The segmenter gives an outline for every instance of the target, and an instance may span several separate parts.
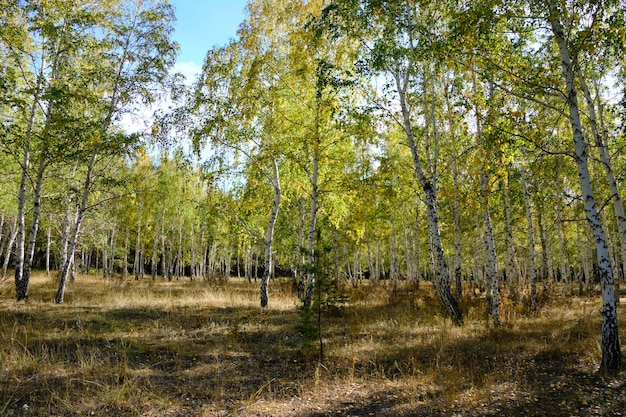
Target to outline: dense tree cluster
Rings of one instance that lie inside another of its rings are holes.
[[[498,324],[500,300],[504,297],[539,312],[539,293],[559,289],[563,296],[601,289],[603,322],[602,368],[615,369],[621,365],[616,308],[626,260],[626,220],[622,200],[624,126],[623,91],[626,9],[621,1],[533,0],[522,1],[250,0],[236,40],[208,51],[202,72],[192,86],[181,88],[169,74],[177,48],[170,40],[174,12],[167,2],[118,0],[0,1],[0,104],[2,111],[0,167],[0,249],[4,275],[14,265],[17,300],[27,300],[31,267],[60,270],[57,302],[61,304],[66,281],[76,268],[110,277],[222,279],[234,274],[261,281],[261,306],[270,303],[268,285],[271,275],[290,275],[305,304],[310,303],[320,276],[358,284],[363,280],[429,280],[441,300],[443,310],[457,325],[463,324],[462,292],[484,293],[490,318]],[[119,122],[125,113],[154,102],[166,91],[174,92],[179,106],[153,123],[146,135],[127,134]],[[147,152],[147,141],[162,143],[161,151]]]

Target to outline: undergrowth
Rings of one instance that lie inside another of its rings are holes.
[[[606,415],[626,409],[624,374],[606,376],[595,373],[600,361],[600,300],[588,297],[561,298],[559,294],[543,297],[541,313],[532,316],[503,296],[500,327],[485,318],[484,299],[467,293],[462,301],[466,325],[456,328],[442,314],[430,284],[380,283],[373,288],[367,282],[356,289],[338,282],[309,314],[322,314],[322,330],[313,336],[324,344],[323,362],[311,350],[312,336],[302,331],[303,313],[298,314],[299,299],[289,291],[289,282],[271,281],[270,308],[258,308],[258,287],[237,278],[218,285],[186,281],[113,281],[82,275],[68,289],[65,305],[53,305],[55,284],[42,275],[33,276],[28,304],[14,302],[10,284],[0,286],[0,416],[50,415],[63,416],[216,416],[220,415],[279,416],[367,415],[394,416],[466,415]],[[619,309],[622,341],[625,314]],[[342,304],[340,315],[334,308]],[[307,324],[316,327],[313,318]]]

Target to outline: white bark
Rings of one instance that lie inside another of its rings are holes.
[[[17,237],[18,231],[17,221],[17,217],[16,217],[10,231],[9,235],[9,239],[5,248],[5,253],[2,270],[2,273],[0,277],[0,281],[3,281],[5,278],[7,273],[11,255]]]
[[[274,230],[279,211],[281,200],[281,189],[278,165],[275,157],[272,162],[273,176],[271,183],[274,191],[274,198],[270,217],[266,231],[265,240],[265,268],[261,283],[260,291],[261,303],[261,307],[267,307],[269,300],[268,286],[273,267],[272,262],[272,254]]]
[[[47,230],[46,243],[46,274],[48,278],[50,275],[50,257],[51,237],[51,230],[49,226]]]
[[[141,253],[142,250],[141,245],[142,217],[143,201],[140,204],[138,215],[138,225],[136,241],[135,248],[135,254],[133,266],[133,272],[135,280],[138,280],[141,272],[140,263],[142,258]]]
[[[46,65],[45,58],[45,54],[42,53],[41,64],[38,75],[30,111],[26,132],[26,139],[23,158],[21,166],[21,178],[17,196],[18,204],[18,208],[16,244],[15,277],[16,297],[18,301],[28,301],[28,279],[24,276],[23,272],[25,252],[25,218],[26,186],[29,172],[31,153],[31,142],[40,98]]]
[[[41,209],[41,194],[43,183],[44,172],[47,165],[46,159],[42,159],[39,164],[37,171],[37,175],[35,183],[35,188],[33,198],[32,222],[27,246],[25,253],[25,257],[23,261],[23,273],[22,278],[26,286],[30,279],[34,257],[36,238],[39,227],[39,220]],[[27,296],[23,299],[27,299]]]
[[[436,191],[432,184],[426,177],[420,160],[411,122],[409,109],[406,100],[406,89],[408,85],[408,74],[401,75],[398,69],[393,75],[394,75],[403,118],[403,126],[411,152],[413,160],[415,173],[424,192],[427,209],[427,216],[433,247],[433,254],[437,264],[436,268],[437,280],[437,289],[440,300],[446,312],[451,318],[454,324],[459,325],[463,324],[463,319],[461,310],[456,300],[452,295],[450,288],[448,269],[442,244],[439,223],[439,216],[437,206]]]
[[[577,170],[587,219],[593,235],[601,284],[603,306],[602,311],[603,320],[602,327],[602,357],[601,370],[616,370],[620,369],[622,362],[619,338],[614,283],[609,254],[604,231],[601,224],[597,209],[589,171],[586,144],[580,119],[577,94],[574,81],[574,69],[567,41],[556,0],[548,0],[549,20],[555,40],[558,46],[567,93],[567,103],[569,107],[569,115],[575,149]]]
[[[152,280],[155,281],[157,276],[158,262],[158,221],[159,220],[155,219],[154,228],[154,234],[153,245],[151,265],[151,272]]]
[[[83,187],[81,201],[77,211],[77,217],[71,232],[68,244],[68,251],[67,258],[62,266],[61,272],[61,276],[57,293],[55,297],[55,303],[59,304],[63,303],[66,283],[70,270],[71,264],[74,257],[79,231],[87,208],[88,198],[92,188],[93,172],[96,163],[99,150],[99,146],[97,146],[92,153],[92,156],[89,163]]]
[[[613,171],[612,164],[607,147],[606,139],[599,128],[595,110],[595,105],[588,86],[582,71],[578,68],[578,77],[583,95],[587,104],[588,116],[592,134],[600,156],[600,160],[604,168],[610,190],[612,194],[614,210],[617,221],[620,246],[620,253],[621,267],[617,269],[623,274],[626,270],[626,216],[618,184]],[[601,109],[601,103],[598,103],[599,108]],[[598,95],[597,100],[601,100]]]
[[[551,287],[550,282],[551,272],[551,268],[549,254],[549,249],[545,230],[545,226],[543,220],[543,211],[541,207],[537,214],[537,224],[539,228],[539,234],[541,250],[542,258],[541,278],[542,278],[544,291]]]
[[[507,175],[503,180],[504,200],[505,208],[506,232],[505,230],[506,242],[506,258],[505,271],[511,297],[514,303],[517,303],[518,292],[517,294],[518,278],[515,268],[515,249],[513,239],[513,223],[511,209],[511,205],[509,193],[509,186],[508,169],[507,171]]]
[[[455,295],[460,301],[462,298],[462,261],[460,219],[460,201],[459,192],[460,186],[459,182],[460,174],[458,164],[458,160],[459,156],[456,145],[456,140],[457,131],[452,109],[449,98],[448,90],[446,86],[445,97],[450,133],[452,140],[453,159],[452,164],[454,189],[453,204],[454,230],[454,271],[453,275],[455,284]],[[434,109],[433,111],[433,119],[434,117]]]
[[[3,247],[5,234],[4,233],[5,214],[3,213],[0,219],[0,255],[1,255]]]
[[[530,194],[526,178],[526,169],[522,164],[521,171],[521,179],[523,191],[525,208],[527,220],[527,231],[529,255],[529,270],[531,290],[530,307],[533,312],[539,309],[539,303],[537,293],[537,277],[534,229]]]
[[[487,158],[485,158],[479,177],[479,185],[483,209],[483,213],[485,260],[486,286],[486,299],[489,315],[496,324],[499,323],[499,287],[497,265],[497,257],[494,237],[489,208],[489,192],[488,188],[489,176],[489,168]],[[475,109],[476,116],[477,140],[484,149],[486,157],[488,151],[485,145],[482,129],[482,122],[478,105]],[[493,90],[490,85],[489,93],[490,99],[493,95]]]
[[[486,273],[487,285],[490,290],[490,294],[488,294],[491,298],[488,303],[490,310],[489,314],[495,323],[499,323],[499,287],[497,265],[497,259],[493,229],[490,216],[486,185],[487,180],[485,172],[481,176],[481,188],[483,195],[483,208],[484,236],[484,241],[486,253],[485,257],[486,261]]]

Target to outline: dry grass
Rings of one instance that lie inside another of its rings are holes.
[[[271,309],[258,309],[258,287],[236,279],[220,286],[199,282],[106,281],[90,276],[81,276],[70,286],[64,306],[52,305],[56,285],[42,276],[33,277],[29,304],[15,303],[10,282],[0,286],[0,416],[60,416],[339,416],[610,415],[620,415],[626,408],[624,373],[608,376],[595,374],[599,359],[600,301],[592,298],[552,298],[537,317],[524,316],[522,309],[505,300],[502,307],[503,324],[496,328],[484,319],[483,299],[465,297],[466,325],[457,329],[441,316],[428,284],[418,290],[408,287],[347,289],[351,301],[341,314],[324,318],[325,361],[318,363],[315,350],[298,331],[298,300],[290,293],[289,283],[278,280],[271,283]],[[626,316],[622,307],[619,313],[623,330]]]

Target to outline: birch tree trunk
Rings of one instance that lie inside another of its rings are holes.
[[[463,319],[462,312],[457,301],[452,295],[450,287],[450,280],[439,227],[439,218],[437,206],[436,191],[432,184],[426,177],[421,164],[410,118],[409,109],[406,100],[406,90],[408,83],[408,73],[402,77],[399,70],[393,73],[395,79],[403,117],[403,125],[413,159],[415,173],[424,192],[427,209],[427,216],[434,254],[437,264],[436,270],[437,278],[437,289],[439,297],[445,312],[452,320],[455,325],[463,325]]]
[[[389,278],[395,288],[397,281],[399,277],[398,252],[398,248],[397,235],[395,228],[392,227],[391,234],[389,241]]]
[[[152,281],[156,281],[158,266],[158,221],[155,217],[154,230],[154,235],[152,255],[151,266],[151,271]]]
[[[518,298],[518,277],[515,268],[515,249],[513,239],[513,222],[511,210],[511,205],[509,193],[509,187],[508,168],[506,176],[502,181],[504,194],[505,214],[505,218],[506,254],[506,258],[505,271],[506,277],[509,287],[509,294],[514,305],[517,304]]]
[[[114,223],[114,227],[112,228],[111,235],[109,243],[109,252],[110,256],[108,257],[108,261],[106,264],[107,276],[113,277],[115,270],[115,259],[117,243],[118,231],[118,225]]]
[[[454,260],[454,275],[456,296],[460,301],[462,298],[462,257],[461,246],[460,213],[459,190],[459,173],[457,161],[457,155],[455,150],[453,166],[454,184],[454,200],[453,204],[454,218],[454,247],[455,253]]]
[[[567,40],[562,24],[556,0],[548,0],[549,19],[553,34],[558,46],[567,93],[567,101],[575,149],[578,174],[587,219],[593,235],[600,277],[603,304],[602,313],[603,320],[602,327],[602,359],[600,369],[606,371],[620,369],[622,364],[613,277],[608,249],[606,243],[605,233],[601,225],[597,209],[589,172],[588,159],[585,140],[580,119],[577,94],[574,81],[574,70]]]
[[[55,298],[55,303],[59,304],[63,303],[67,279],[70,271],[71,263],[74,257],[78,236],[84,215],[87,209],[88,198],[92,187],[93,171],[96,163],[99,150],[99,146],[96,146],[92,154],[83,186],[81,202],[77,212],[76,220],[72,229],[68,245],[68,251],[67,258],[62,266],[59,286]]]
[[[600,156],[600,160],[604,168],[608,183],[612,196],[615,215],[618,227],[620,246],[620,258],[621,262],[618,271],[623,275],[626,270],[626,216],[623,203],[608,151],[605,136],[600,131],[596,114],[594,102],[582,71],[578,68],[578,77],[583,95],[587,104],[588,116],[592,134]],[[601,103],[597,103],[600,109],[600,115],[602,115],[602,108]],[[616,284],[620,281],[616,278]],[[597,100],[601,100],[598,95]],[[619,301],[619,296],[615,298]],[[618,291],[619,286],[615,287]],[[602,117],[599,121],[602,122]]]
[[[135,280],[138,280],[141,271],[140,268],[140,264],[142,256],[141,255],[141,238],[142,220],[143,201],[140,204],[138,215],[138,225],[136,241],[135,248],[135,253],[133,267],[133,272]]]
[[[313,164],[311,178],[311,200],[309,224],[307,239],[307,252],[308,256],[307,275],[307,280],[304,301],[304,305],[307,307],[311,305],[313,299],[315,284],[315,269],[316,265],[315,258],[315,241],[316,225],[318,206],[319,187],[318,183],[319,179],[319,162],[316,148],[313,157]]]
[[[182,230],[183,226],[183,220],[179,215],[179,228],[178,233],[179,231],[178,248],[176,258],[176,267],[175,271],[177,281],[183,274],[184,263],[183,254],[183,240],[182,238],[183,234]]]
[[[5,215],[3,212],[2,215],[0,219],[0,257],[2,253],[4,246],[4,238],[5,236],[4,231]]]
[[[570,285],[570,278],[569,265],[570,265],[568,253],[563,231],[563,222],[560,218],[557,224],[558,229],[557,229],[559,248],[559,269],[561,277],[562,283],[562,296],[565,297],[569,293]]]
[[[261,280],[260,293],[260,303],[263,308],[268,306],[269,299],[268,286],[273,267],[272,262],[272,251],[274,230],[281,202],[281,191],[280,180],[277,161],[276,161],[275,157],[272,162],[273,172],[273,177],[271,182],[274,192],[274,198],[271,212],[266,231],[265,242],[265,269]]]
[[[530,194],[526,178],[526,169],[522,164],[521,171],[521,177],[527,221],[528,247],[529,251],[529,270],[531,291],[530,302],[530,309],[534,312],[539,309],[539,303],[537,293],[537,275],[534,230]]]
[[[109,273],[108,267],[109,263],[108,262],[108,249],[107,245],[109,244],[109,238],[107,233],[107,239],[105,243],[105,245],[102,250],[102,260],[103,278],[107,278],[108,276],[108,271]],[[60,263],[63,264],[63,261]]]
[[[35,244],[39,226],[39,220],[41,208],[41,193],[43,182],[44,173],[47,163],[43,157],[38,166],[33,199],[32,224],[29,233],[29,237],[24,259],[23,262],[22,285],[18,287],[19,292],[18,297],[19,300],[27,300],[28,296],[27,291],[32,269],[32,265],[34,258]]]
[[[5,278],[7,273],[11,255],[17,237],[18,231],[17,220],[18,222],[17,216],[14,220],[13,226],[10,230],[10,236],[5,249],[5,253],[0,281],[3,281]]]
[[[46,64],[44,54],[42,54],[41,63],[29,116],[26,132],[26,140],[23,159],[21,166],[21,177],[17,195],[18,203],[17,232],[16,239],[15,279],[16,295],[17,301],[28,301],[28,277],[24,276],[23,272],[25,252],[25,216],[26,188],[29,172],[31,153],[31,138],[34,128],[37,110],[39,103]]]
[[[497,265],[497,257],[494,237],[489,208],[489,198],[488,181],[489,183],[488,149],[483,138],[482,123],[479,107],[476,105],[475,110],[476,115],[477,139],[480,146],[484,149],[485,155],[485,159],[479,175],[479,184],[483,210],[483,217],[484,233],[483,238],[485,251],[486,295],[488,314],[497,325],[499,322],[499,289]],[[489,98],[493,98],[493,86],[489,85]],[[474,90],[475,88],[476,80],[474,80]]]
[[[51,231],[50,227],[47,228],[46,253],[46,274],[49,279],[50,276],[50,257],[51,237]]]
[[[545,291],[551,288],[550,281],[550,271],[549,252],[548,245],[543,218],[543,211],[541,206],[537,212],[537,223],[539,230],[539,234],[541,250],[542,260],[541,274],[541,278],[543,282],[543,290]]]
[[[458,299],[462,301],[462,261],[460,219],[460,204],[459,191],[460,187],[459,180],[460,175],[459,171],[458,162],[459,154],[457,150],[455,138],[457,134],[456,126],[453,115],[453,111],[450,103],[448,87],[445,88],[445,100],[447,111],[450,134],[452,138],[452,149],[453,153],[452,158],[453,182],[454,188],[453,205],[454,227],[454,268],[455,294]]]
[[[24,278],[23,271],[25,252],[25,216],[26,194],[26,187],[28,176],[28,172],[30,164],[30,142],[27,141],[22,164],[22,171],[20,183],[18,190],[17,238],[16,244],[15,267],[15,279],[16,295],[17,301],[28,301],[28,282]],[[34,121],[36,104],[34,101],[31,116],[30,126]]]
[[[483,204],[484,241],[486,253],[485,259],[487,287],[489,290],[486,294],[492,298],[487,300],[487,304],[489,309],[489,314],[496,324],[499,323],[499,289],[496,252],[494,235],[490,216],[487,192],[487,173],[482,173],[480,179]]]
[[[163,212],[161,222],[161,254],[162,274],[162,278],[167,278],[169,282],[170,279],[167,266],[166,255],[166,246],[165,242],[166,238],[165,231],[165,215]]]
[[[124,239],[123,255],[122,266],[122,278],[124,281],[127,277],[128,273],[128,254],[130,245],[129,244],[129,234],[128,227],[125,228]]]
[[[196,248],[195,240],[196,240],[194,229],[194,224],[192,221],[191,225],[190,242],[190,280],[192,281],[196,280],[197,276]],[[239,274],[239,247],[237,253],[237,264],[238,276]]]
[[[293,288],[296,292],[299,299],[304,297],[304,289],[301,270],[305,261],[304,254],[304,231],[306,212],[304,199],[300,196],[298,207],[298,219],[297,242],[297,246],[294,252],[294,261],[292,282]]]

